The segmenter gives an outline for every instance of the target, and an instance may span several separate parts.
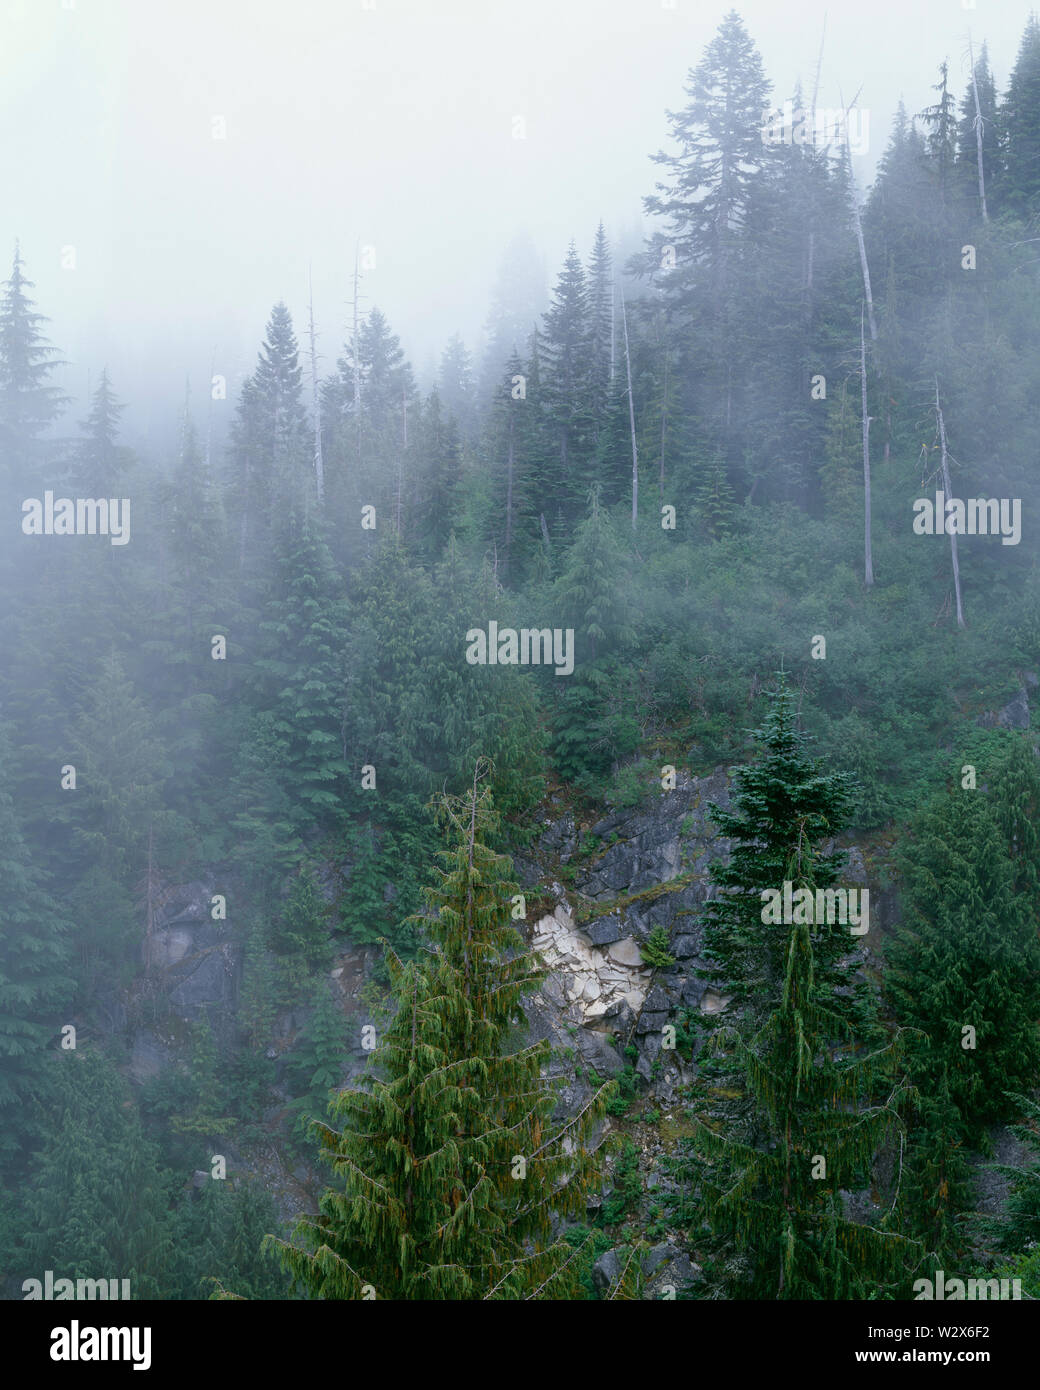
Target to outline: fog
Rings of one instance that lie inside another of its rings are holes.
[[[656,170],[647,157],[668,141],[665,109],[683,105],[682,85],[729,6],[695,0],[517,0],[517,4],[457,0],[322,0],[158,4],[150,0],[37,0],[3,5],[3,250],[5,269],[18,237],[38,306],[51,320],[49,335],[68,362],[54,378],[75,399],[63,426],[79,418],[88,384],[106,364],[118,393],[130,406],[124,422],[130,441],[153,446],[171,425],[190,376],[195,401],[206,400],[211,369],[227,377],[230,399],[214,408],[218,435],[233,409],[237,382],[251,370],[271,305],[284,297],[303,336],[310,266],[323,371],[330,371],[344,339],[356,246],[368,247],[361,308],[381,307],[426,385],[445,341],[456,330],[477,353],[495,277],[506,247],[518,232],[531,237],[550,285],[572,236],[584,256],[600,217],[620,250],[634,245]],[[998,89],[1004,86],[1029,7],[1023,4],[963,6],[955,0],[834,8],[813,0],[795,7],[750,0],[739,7],[781,103],[799,80],[810,91],[826,20],[819,102],[835,108],[856,94],[869,119],[869,145],[855,160],[861,188],[870,180],[899,99],[916,113],[934,98],[920,77],[948,57],[955,93],[964,92],[968,34],[987,43]]]

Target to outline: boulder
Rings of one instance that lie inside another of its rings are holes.
[[[616,943],[609,947],[608,953],[611,958],[620,964],[636,968],[641,968],[643,962],[638,942],[633,938],[629,937]]]

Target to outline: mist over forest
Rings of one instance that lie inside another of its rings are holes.
[[[305,5],[281,87],[265,80],[288,12],[228,3],[142,28],[121,4],[10,8],[8,29],[38,25],[10,94],[15,115],[41,108],[0,214],[0,949],[0,1291],[4,1300],[150,1301],[876,1301],[1040,1298],[1040,588],[1035,521],[1040,505],[1040,21],[1022,7],[911,16],[899,52],[844,5],[788,42],[761,10],[575,5],[554,46],[523,32],[488,92],[511,27],[495,5],[471,33],[461,5],[437,29],[407,7]],[[81,165],[61,204],[41,162],[37,197],[23,176],[52,141],[58,168]],[[472,72],[444,107],[427,98],[428,67]],[[61,118],[40,98],[48,71],[73,80]],[[342,95],[329,54],[350,34],[352,96]]]

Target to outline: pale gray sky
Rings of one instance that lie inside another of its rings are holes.
[[[385,312],[421,374],[457,328],[476,349],[499,259],[515,231],[527,228],[553,278],[572,235],[585,255],[600,216],[614,236],[634,231],[657,172],[647,157],[668,140],[665,109],[683,105],[682,83],[731,5],[694,0],[525,0],[0,0],[0,279],[18,236],[53,341],[70,361],[61,384],[78,395],[106,362],[119,395],[130,402],[129,433],[166,425],[190,372],[199,420],[205,411],[211,358],[227,377],[251,370],[271,304],[284,297],[303,337],[310,260],[324,369],[330,369],[343,341],[355,241],[375,248],[362,291]],[[836,107],[858,88],[870,121],[870,152],[857,162],[861,183],[869,180],[900,96],[912,113],[929,103],[938,63],[948,56],[958,98],[964,87],[968,33],[987,42],[999,89],[1004,87],[1031,6],[1012,0],[875,0],[870,5],[843,0],[746,0],[736,6],[760,50],[778,99],[811,80],[827,14],[820,105]],[[65,247],[75,247],[75,270],[61,266]],[[214,118],[226,121],[226,139],[213,139]],[[517,115],[526,123],[526,139],[512,138]]]

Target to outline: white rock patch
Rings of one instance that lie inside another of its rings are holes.
[[[553,914],[542,918],[535,924],[532,945],[542,956],[546,964],[561,975],[569,999],[577,1003],[585,1021],[592,1022],[603,1017],[614,1004],[623,1000],[637,1013],[649,988],[651,970],[643,965],[637,941],[630,937],[615,943],[605,951],[597,948],[575,924],[572,913],[565,903],[559,903]]]

